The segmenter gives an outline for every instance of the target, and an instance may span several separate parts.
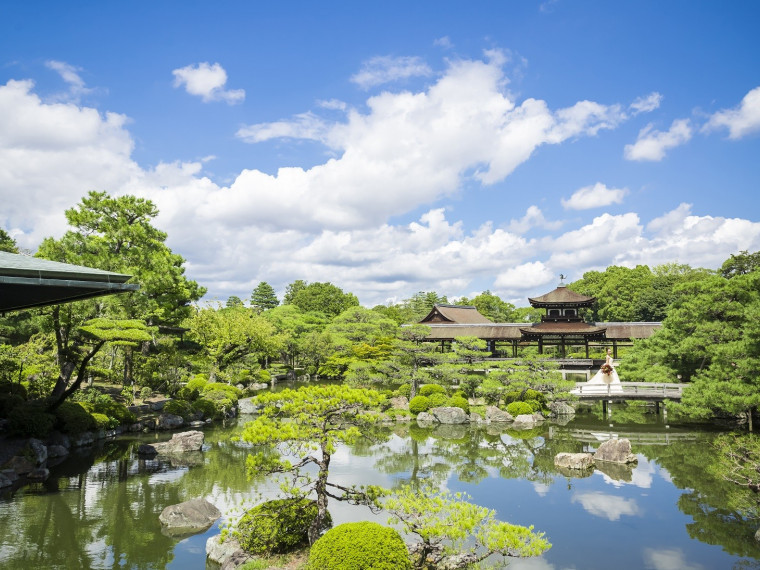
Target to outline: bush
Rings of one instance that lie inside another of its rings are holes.
[[[373,522],[344,523],[330,530],[312,545],[307,566],[308,570],[411,570],[411,564],[404,541],[396,530]]]
[[[19,406],[23,405],[25,400],[21,396],[17,394],[0,393],[0,417],[8,417],[9,413],[14,409]]]
[[[136,415],[133,412],[129,411],[125,405],[112,399],[110,396],[104,395],[106,397],[98,400],[93,407],[93,411],[97,413],[104,414],[116,422],[116,425],[125,424],[131,424],[137,421]]]
[[[410,397],[411,393],[411,385],[409,384],[402,384],[396,389],[396,393],[400,396],[404,396],[408,399]]]
[[[288,552],[300,546],[308,544],[308,531],[309,527],[317,515],[317,506],[316,501],[303,498],[299,499],[290,498],[270,501],[261,504],[251,509],[245,513],[237,525],[237,538],[242,548],[248,552],[266,555]],[[328,512],[325,529],[332,525],[332,520]]]
[[[179,389],[176,394],[176,398],[186,401],[193,401],[197,399],[200,394],[198,389],[191,389],[186,386]]]
[[[187,383],[185,387],[191,391],[196,390],[200,393],[208,383],[208,377],[202,374],[197,374],[191,379]]]
[[[212,392],[220,392],[224,393],[226,398],[236,404],[238,400],[242,395],[242,391],[236,387],[228,384],[220,383],[208,383],[203,387],[202,392],[203,397],[209,398],[209,394]]]
[[[461,396],[456,395],[451,397],[448,403],[449,406],[461,408],[464,412],[469,414],[470,408],[468,400]]]
[[[108,417],[107,415],[95,412],[91,414],[92,418],[94,419],[97,429],[112,429],[119,425],[117,420]]]
[[[269,371],[270,370],[263,369],[256,371],[256,381],[259,383],[271,383],[271,375]]]
[[[513,416],[517,417],[515,416],[526,414],[533,414],[533,409],[529,403],[517,401],[511,403],[506,406],[506,411]]]
[[[143,401],[151,397],[152,395],[152,390],[150,387],[146,386],[140,389],[140,397]]]
[[[200,398],[192,403],[192,409],[196,411],[202,413],[204,418],[211,418],[215,419],[218,418],[218,412],[216,407],[212,401],[202,398]]]
[[[23,384],[11,382],[7,381],[0,381],[0,394],[17,395],[26,400],[28,396],[26,387]]]
[[[419,395],[428,397],[434,394],[441,394],[445,395],[446,391],[444,387],[439,385],[433,384],[428,384],[421,386],[418,392]]]
[[[528,404],[531,408],[533,412],[537,412],[541,410],[542,408],[542,403],[536,400],[526,400],[524,403]]]
[[[427,397],[429,401],[429,408],[440,407],[448,405],[449,399],[445,394],[436,392]]]
[[[91,431],[97,428],[97,423],[89,411],[81,403],[64,401],[54,412],[56,417],[59,428],[62,432],[77,435],[87,431]]]
[[[510,404],[510,403],[522,401],[522,391],[510,391],[504,395],[504,400],[506,404]]]
[[[186,420],[193,416],[194,410],[190,403],[183,400],[171,400],[164,405],[163,410],[164,413],[176,415],[180,416]]]
[[[534,400],[538,402],[543,406],[546,400],[544,394],[538,391],[531,389],[527,389],[523,398],[523,401],[527,401]]]
[[[52,430],[56,420],[55,416],[45,412],[42,406],[38,404],[29,403],[20,405],[11,410],[8,416],[9,423],[8,428],[11,434],[23,437],[45,438]]]
[[[415,416],[420,413],[427,411],[430,407],[430,401],[427,397],[419,395],[421,396],[415,396],[409,403],[409,410],[412,415]]]

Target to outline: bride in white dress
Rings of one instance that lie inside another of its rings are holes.
[[[622,393],[622,388],[618,374],[614,367],[613,359],[611,355],[611,349],[607,348],[605,363],[600,369],[587,383],[587,385],[603,387],[607,386],[607,393]]]

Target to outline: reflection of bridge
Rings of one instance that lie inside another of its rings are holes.
[[[675,431],[655,432],[619,431],[610,431],[591,429],[570,429],[564,428],[563,432],[568,434],[578,441],[585,443],[599,444],[610,439],[624,438],[630,440],[632,444],[645,445],[666,445],[676,441],[688,441],[697,439],[697,435],[693,432],[679,432]]]

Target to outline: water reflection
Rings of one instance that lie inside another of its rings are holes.
[[[759,523],[740,514],[737,506],[756,499],[714,472],[713,432],[637,421],[629,424],[612,423],[588,413],[563,426],[548,423],[526,431],[514,431],[505,426],[419,426],[414,423],[378,428],[354,446],[339,448],[330,473],[341,484],[377,484],[390,487],[428,477],[453,491],[466,491],[474,501],[496,510],[502,519],[544,530],[554,546],[542,559],[512,561],[511,568],[722,568],[740,564],[755,567],[760,551],[753,537]],[[243,424],[207,430],[205,451],[194,454],[145,460],[136,456],[137,446],[150,438],[146,436],[107,442],[92,452],[74,454],[52,469],[49,481],[9,493],[0,500],[0,568],[173,568],[204,567],[205,539],[219,529],[181,541],[162,535],[158,516],[164,507],[195,497],[207,498],[225,513],[261,492],[266,497],[277,491],[264,480],[249,481],[244,467],[249,448],[231,440]],[[554,467],[554,456],[561,452],[593,451],[607,434],[631,438],[639,465],[627,466],[605,463],[586,473],[563,472]],[[369,518],[367,512],[331,503],[330,508],[336,523]]]

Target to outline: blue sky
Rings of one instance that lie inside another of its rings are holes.
[[[357,294],[364,305],[399,301],[422,289],[456,297],[488,289],[519,305],[555,287],[560,272],[575,280],[588,270],[617,265],[680,263],[715,268],[733,252],[760,250],[760,40],[756,30],[760,7],[756,2],[556,2],[218,2],[6,2],[0,12],[0,224],[31,252],[46,235],[60,236],[66,229],[63,213],[91,189],[150,197],[162,211],[156,223],[169,234],[169,246],[187,259],[188,275],[209,288],[208,299],[247,298],[259,280],[271,283],[280,293],[292,280],[329,281]]]

